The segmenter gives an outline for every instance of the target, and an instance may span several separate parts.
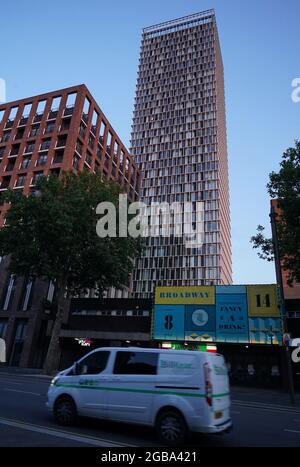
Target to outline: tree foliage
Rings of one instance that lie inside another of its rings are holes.
[[[67,291],[68,295],[81,293],[92,287],[100,295],[109,287],[120,288],[127,285],[133,265],[133,258],[141,254],[142,246],[141,240],[128,237],[112,237],[100,238],[96,232],[96,225],[99,218],[95,210],[99,203],[108,201],[114,203],[118,214],[118,201],[121,190],[118,184],[103,179],[100,173],[95,174],[84,172],[76,174],[69,172],[59,177],[52,175],[38,180],[35,192],[27,196],[16,190],[6,192],[3,199],[11,205],[6,214],[6,224],[0,231],[0,255],[10,255],[9,270],[17,276],[38,277],[53,282],[56,286],[59,308],[56,318],[56,333],[60,331],[63,303]]]
[[[277,230],[281,263],[284,270],[288,272],[288,280],[290,285],[295,281],[300,282],[300,141],[295,141],[295,147],[290,148],[283,154],[279,172],[273,171],[269,176],[269,182],[267,185],[268,192],[271,198],[278,201]],[[258,254],[262,259],[273,260],[273,246],[272,239],[264,237],[264,227],[258,226],[258,233],[250,239],[254,248],[259,250]]]

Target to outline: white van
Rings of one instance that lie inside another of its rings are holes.
[[[223,356],[216,354],[196,351],[170,350],[130,347],[107,347],[94,350],[82,358],[70,368],[61,372],[52,380],[48,393],[48,406],[53,412],[58,424],[71,425],[75,423],[77,415],[145,425],[154,426],[161,441],[170,445],[177,445],[183,442],[189,432],[216,433],[229,431],[232,425],[230,417],[230,397],[227,370]]]

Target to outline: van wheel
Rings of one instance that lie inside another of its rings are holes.
[[[170,446],[176,446],[182,444],[185,440],[188,433],[188,429],[185,421],[181,415],[177,411],[169,410],[161,413],[158,417],[156,423],[156,429],[158,437],[160,441]]]
[[[54,417],[58,424],[65,426],[73,426],[76,422],[77,416],[77,412],[75,404],[71,397],[65,396],[61,396],[63,397],[58,398],[54,406]]]

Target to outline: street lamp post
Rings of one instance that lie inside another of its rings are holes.
[[[280,303],[280,307],[281,317],[283,329],[283,334],[288,332],[287,322],[287,318],[285,306],[284,294],[281,265],[280,257],[276,219],[277,215],[273,205],[271,205],[271,210],[270,217],[272,233],[272,238],[274,250],[274,258],[276,274],[276,278],[277,284],[279,291]],[[287,368],[288,386],[288,392],[289,390],[291,404],[295,404],[294,388],[292,367],[290,354],[289,347],[284,341],[283,346]]]

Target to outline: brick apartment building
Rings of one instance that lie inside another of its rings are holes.
[[[35,189],[35,184],[40,176],[60,173],[67,170],[80,171],[85,169],[92,172],[101,171],[106,178],[116,180],[127,193],[131,201],[137,200],[140,175],[136,165],[127,150],[85,85],[80,85],[0,105],[0,192],[7,189],[22,190],[27,195]],[[7,270],[7,258],[3,258],[0,265],[0,337],[6,339],[8,363],[14,365],[40,367],[46,351],[44,338],[49,335],[50,323],[43,306],[44,300],[52,301],[55,292],[52,285],[38,280],[33,283],[10,276]],[[0,207],[0,225],[3,225],[6,204]]]

